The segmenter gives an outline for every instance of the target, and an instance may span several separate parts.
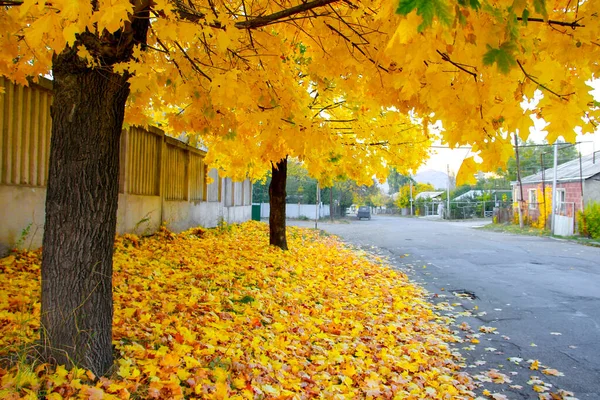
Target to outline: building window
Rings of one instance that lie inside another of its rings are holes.
[[[564,189],[558,189],[557,187],[556,192],[556,200],[557,204],[560,204],[565,202],[566,200],[566,190]]]
[[[566,190],[564,188],[562,189],[558,189],[557,187],[556,191],[555,204],[555,212],[558,214],[562,215],[565,211],[566,194]]]
[[[537,209],[537,194],[536,189],[529,189],[528,194],[528,201],[529,209]]]

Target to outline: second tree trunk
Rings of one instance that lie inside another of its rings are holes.
[[[278,247],[284,250],[288,250],[286,236],[286,191],[287,169],[287,157],[272,165],[272,178],[269,187],[269,191],[270,213],[269,217],[270,239],[270,244]]]

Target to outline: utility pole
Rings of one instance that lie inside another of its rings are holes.
[[[543,206],[544,204],[543,212],[544,218],[547,214],[547,210],[546,193],[545,177],[544,160],[544,153],[540,153],[541,165],[542,182],[542,186]]]
[[[409,182],[410,188],[410,215],[413,216],[413,187],[412,176]]]
[[[330,188],[330,219],[332,223],[333,221],[333,187],[333,183],[332,186]]]
[[[519,225],[522,230],[524,226],[522,210],[523,198],[523,190],[521,178],[520,167],[519,155],[518,146],[518,136],[516,132],[514,134],[516,163],[517,173],[517,178],[519,186],[520,193],[520,197],[518,201],[518,205]]]
[[[319,208],[320,198],[319,182],[317,181],[316,189],[316,193],[315,216],[315,229],[319,228],[318,227]]]
[[[447,208],[446,212],[447,218],[449,221],[451,216],[450,209],[450,192],[451,180],[450,175],[449,164],[447,164],[447,174],[448,178],[447,187]]]
[[[555,232],[556,208],[557,206],[556,197],[557,175],[557,164],[558,156],[557,158],[558,151],[558,147],[557,143],[554,143],[554,150],[553,171],[552,196],[552,200],[551,203],[552,207],[551,214],[551,231],[554,235]]]

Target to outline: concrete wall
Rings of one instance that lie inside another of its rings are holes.
[[[600,203],[600,174],[597,175],[585,181],[584,192],[584,206],[592,202]]]
[[[315,204],[286,204],[286,218],[296,218],[305,217],[310,219],[314,219],[316,215]],[[329,217],[330,213],[329,205],[325,204],[321,204],[319,208],[319,218]],[[267,203],[261,203],[261,218],[268,218],[270,211],[270,205]]]
[[[117,234],[132,233],[143,235],[153,233],[160,227],[161,221],[161,198],[158,196],[150,196],[126,194],[119,194],[119,201],[117,213]]]
[[[222,221],[229,223],[237,223],[247,221],[251,219],[251,205],[226,207],[220,202],[197,202],[195,203],[183,201],[164,201],[163,217],[167,227],[174,232],[182,231],[196,226],[211,227],[215,227]]]
[[[132,233],[139,235],[147,235],[155,232],[164,221],[168,229],[175,232],[179,232],[196,226],[215,227],[221,220],[230,223],[240,223],[251,219],[251,205],[240,205],[225,207],[223,202],[206,202],[170,201],[162,200],[160,196],[150,196],[126,194],[119,194],[119,200],[117,214],[117,234]],[[21,248],[35,249],[41,247],[42,243],[45,214],[45,205],[46,189],[38,187],[27,187],[10,185],[0,185],[0,257],[19,244]]]
[[[11,248],[21,240],[21,246],[25,248],[38,248],[42,245],[43,228],[45,216],[45,205],[46,189],[37,187],[16,186],[10,185],[0,185],[0,256],[4,255]],[[29,226],[29,234],[25,237],[24,235]]]

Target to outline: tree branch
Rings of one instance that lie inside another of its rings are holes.
[[[562,100],[563,100],[567,97],[572,95],[576,93],[574,92],[566,94],[560,94],[552,90],[543,84],[538,81],[531,75],[526,71],[519,60],[517,60],[517,63],[524,75],[533,82],[550,93],[553,94]]]
[[[182,53],[185,58],[189,61],[195,71],[199,73],[203,76],[208,80],[212,82],[212,79],[205,73],[201,70],[194,60],[191,59],[187,53],[179,43],[175,41],[174,43],[179,49]]]
[[[546,23],[550,25],[554,25],[570,27],[574,29],[578,27],[585,27],[585,25],[578,24],[580,20],[576,20],[571,22],[552,20],[547,20],[547,21],[541,18],[527,18],[526,22],[533,22]],[[525,20],[521,17],[517,17],[517,20],[521,21]]]
[[[457,68],[473,76],[473,77],[476,83],[477,81],[477,75],[475,72],[467,70],[467,69],[460,64],[457,63],[451,60],[448,54],[444,53],[439,50],[435,51],[441,56],[443,60],[448,62],[453,65]],[[473,67],[472,67],[470,68],[475,68]]]
[[[304,12],[333,3],[341,1],[342,0],[315,0],[306,2],[290,8],[273,13],[269,15],[250,18],[246,21],[240,21],[235,23],[235,27],[241,29],[254,29],[274,23],[281,19],[289,17],[296,14]]]
[[[289,19],[291,16],[334,3],[343,1],[347,3],[347,1],[341,0],[314,0],[312,1],[304,2],[300,4],[265,16],[247,17],[247,20],[235,22],[234,26],[239,29],[255,29],[278,22],[283,19]],[[181,0],[172,0],[173,5],[177,8],[175,10],[181,18],[193,22],[198,22],[207,18],[206,14],[188,6]],[[23,0],[0,0],[0,6],[19,6],[23,4]],[[224,27],[220,21],[216,20],[208,25],[218,28]],[[211,3],[213,11],[217,16],[216,11]]]

